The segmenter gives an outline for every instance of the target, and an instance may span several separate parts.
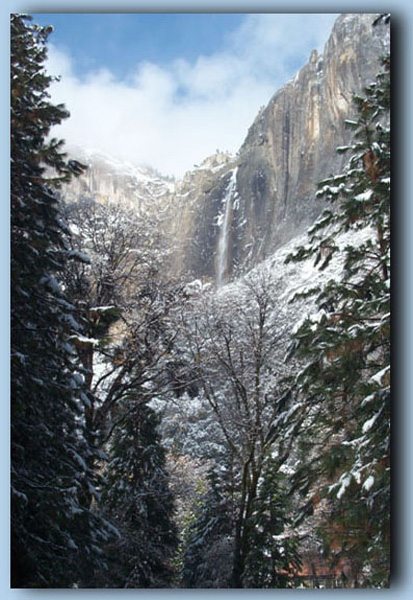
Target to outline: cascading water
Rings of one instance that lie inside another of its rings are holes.
[[[222,202],[224,209],[223,219],[221,225],[217,251],[216,264],[217,279],[216,281],[217,287],[221,287],[226,282],[228,267],[229,243],[229,234],[233,211],[233,202],[236,197],[236,178],[238,167],[237,167],[232,170],[231,177],[226,189]]]

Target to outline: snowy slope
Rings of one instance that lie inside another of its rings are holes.
[[[162,210],[175,188],[175,181],[163,176],[150,167],[136,165],[122,161],[103,153],[89,149],[69,148],[67,154],[87,166],[85,173],[70,183],[65,189],[65,199],[74,200],[82,196],[88,196],[102,202],[113,203],[124,205],[129,208],[135,208],[138,212],[145,209]]]
[[[224,303],[231,303],[236,297],[238,302],[245,290],[244,281],[256,282],[265,279],[277,293],[273,300],[273,310],[278,313],[284,313],[292,327],[297,327],[299,323],[308,316],[317,312],[315,305],[311,300],[292,302],[295,295],[317,286],[331,279],[338,279],[342,271],[343,261],[338,255],[333,259],[325,270],[321,271],[314,264],[314,257],[299,263],[290,262],[286,264],[286,259],[297,247],[307,245],[307,233],[295,238],[280,248],[268,259],[260,263],[243,277],[218,289],[216,293],[216,298]],[[371,231],[367,229],[355,231],[350,231],[338,238],[337,245],[343,249],[350,243],[358,245],[371,236]]]

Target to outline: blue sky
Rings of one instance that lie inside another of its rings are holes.
[[[34,16],[40,25],[53,25],[55,30],[52,39],[55,44],[71,53],[73,57],[76,75],[82,75],[100,66],[105,66],[121,77],[125,77],[138,61],[149,61],[164,65],[180,55],[194,61],[201,54],[205,55],[212,54],[223,48],[227,36],[245,19],[241,14],[174,14],[170,13],[126,14],[63,14],[38,14]]]
[[[49,72],[60,77],[60,82],[52,85],[52,100],[65,103],[72,116],[53,134],[65,139],[68,145],[77,145],[105,152],[119,159],[153,166],[163,173],[179,177],[217,149],[234,153],[238,150],[260,107],[267,104],[273,94],[305,64],[314,48],[322,51],[338,15],[330,14],[275,13],[221,14],[215,13],[185,14],[33,14],[36,23],[53,26],[54,30],[49,39]]]

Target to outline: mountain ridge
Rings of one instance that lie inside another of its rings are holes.
[[[345,158],[335,152],[337,146],[344,145],[351,139],[344,125],[345,119],[352,117],[352,98],[374,79],[380,67],[380,58],[389,42],[382,27],[373,27],[376,14],[345,14],[338,17],[321,56],[314,49],[307,63],[287,83],[274,93],[267,105],[261,108],[247,133],[246,138],[235,156],[219,151],[185,174],[182,180],[173,181],[148,168],[127,166],[122,173],[120,162],[89,160],[89,170],[68,194],[73,197],[80,193],[87,193],[102,201],[125,202],[138,209],[161,210],[165,215],[163,236],[166,244],[174,245],[169,267],[172,275],[185,278],[201,278],[221,284],[251,268],[296,236],[302,234],[321,212],[324,203],[314,197],[318,182],[343,168]],[[236,169],[236,180],[231,199],[228,191],[234,169]],[[224,243],[226,265],[220,264],[219,253]],[[226,239],[222,240],[224,224]],[[231,210],[225,204],[232,201]]]
[[[380,66],[380,57],[387,43],[383,31],[372,26],[377,15],[343,15],[338,18],[322,55],[312,52],[309,61],[296,75],[273,95],[266,107],[260,110],[234,160],[213,179],[210,174],[198,186],[191,209],[195,217],[185,237],[188,241],[179,258],[189,271],[216,279],[217,275],[215,260],[220,231],[216,224],[230,172],[235,166],[239,166],[237,178],[238,208],[234,212],[229,234],[231,236],[228,271],[229,276],[244,272],[295,236],[303,233],[321,212],[324,203],[314,198],[318,182],[343,168],[345,158],[335,153],[337,146],[344,145],[350,140],[350,133],[345,129],[344,120],[352,116],[352,96],[361,93],[369,82],[374,80]]]

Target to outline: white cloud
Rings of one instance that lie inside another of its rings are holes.
[[[125,80],[116,79],[115,74],[103,69],[80,79],[74,75],[70,55],[50,45],[48,71],[61,76],[61,81],[53,85],[51,90],[53,101],[65,103],[72,115],[54,133],[66,140],[67,144],[101,150],[122,159],[151,165],[164,173],[180,176],[217,149],[237,152],[260,106],[267,103],[272,95],[308,58],[311,50],[316,46],[321,50],[335,21],[333,15],[293,15],[259,14],[247,16],[240,27],[230,35],[225,50],[210,56],[200,56],[193,64],[179,57],[166,67],[146,62],[138,63],[134,72]]]

